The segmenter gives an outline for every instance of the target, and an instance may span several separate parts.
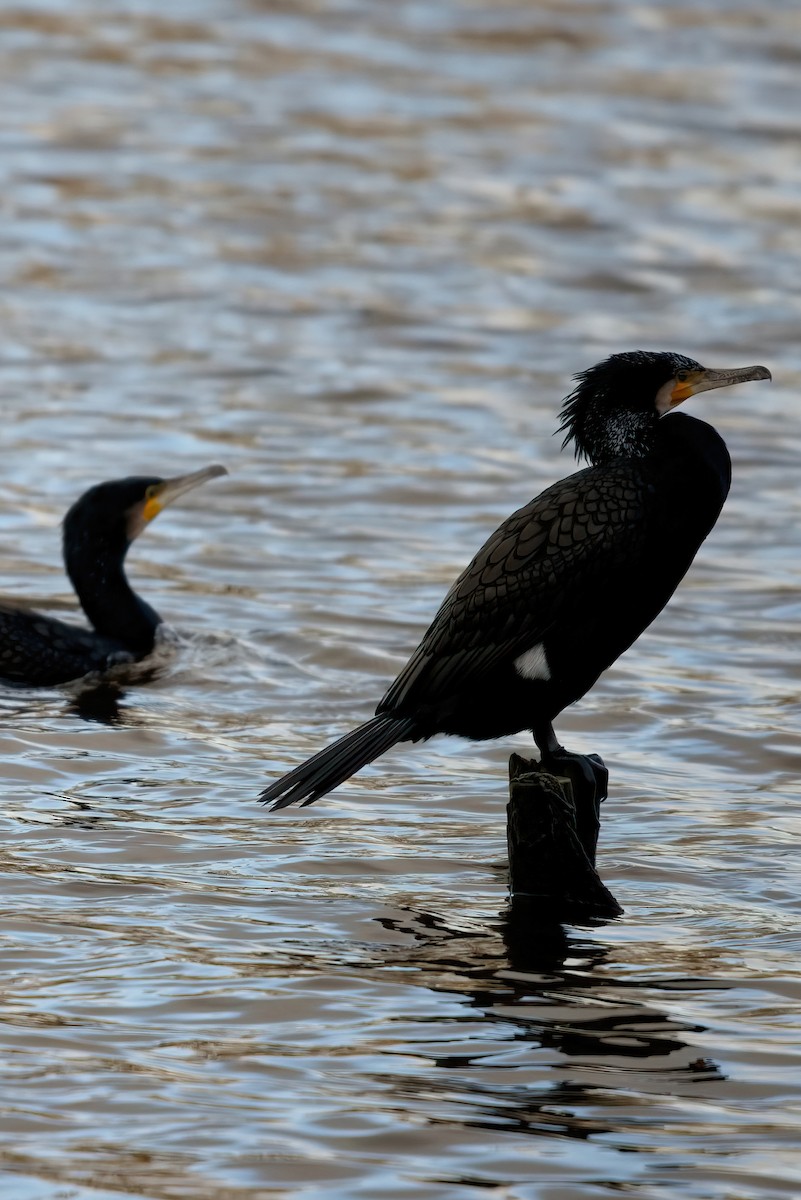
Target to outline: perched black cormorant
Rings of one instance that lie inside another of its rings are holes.
[[[423,740],[439,732],[484,740],[529,729],[545,762],[566,755],[555,736],[551,721],[567,706],[580,698],[655,618],[672,595],[719,515],[730,486],[731,463],[724,441],[708,423],[670,411],[695,393],[771,376],[764,366],[715,371],[676,353],[635,351],[617,354],[576,376],[576,388],[564,401],[560,430],[590,466],[550,487],[502,523],[453,585],[419,646],[379,704],[375,716],[265,789],[260,799],[278,809],[294,802],[312,803],[398,742]]]
[[[32,686],[50,686],[77,679],[91,672],[101,672],[119,664],[140,660],[153,651],[156,631],[163,619],[131,589],[124,571],[124,561],[131,543],[163,508],[190,490],[226,472],[224,467],[217,465],[170,479],[134,476],[99,484],[86,491],[69,510],[63,522],[63,552],[66,569],[83,609],[93,628],[87,629],[0,602],[0,682]]]

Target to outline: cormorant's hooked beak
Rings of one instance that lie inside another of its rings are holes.
[[[215,464],[195,472],[175,477],[151,484],[141,505],[137,505],[130,511],[128,533],[132,540],[167,506],[180,497],[211,479],[228,474],[227,469],[223,465]]]
[[[710,390],[725,387],[744,382],[772,378],[770,371],[765,366],[758,365],[741,368],[725,369],[705,369],[683,372],[662,389],[657,398],[657,411],[663,414],[680,404],[691,396]]]

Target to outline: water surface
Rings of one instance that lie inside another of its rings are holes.
[[[567,1200],[625,1192],[656,1200],[772,1200],[800,1192],[799,657],[801,143],[798,134],[801,15],[792,5],[573,3],[191,1],[44,2],[0,12],[4,495],[0,528],[3,593],[75,615],[59,562],[59,520],[79,492],[100,478],[145,471],[171,475],[222,460],[231,472],[168,511],[131,551],[131,577],[174,628],[180,643],[154,684],[128,688],[111,711],[89,712],[72,690],[0,693],[3,759],[0,1188],[15,1200],[333,1198]],[[603,754],[613,777],[601,838],[601,871],[627,912],[610,926],[543,933],[511,920],[506,901],[504,805],[507,754],[527,741],[400,748],[313,808],[268,816],[254,801],[266,781],[366,716],[415,644],[452,579],[499,520],[572,467],[552,433],[572,374],[617,349],[670,347],[717,366],[765,362],[776,381],[698,398],[691,410],[716,422],[735,459],[734,489],[720,521],[676,598],[649,633],[558,726],[569,746]]]

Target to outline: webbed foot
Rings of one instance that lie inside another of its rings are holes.
[[[602,759],[596,754],[584,755],[569,751],[560,745],[541,754],[541,766],[555,775],[563,774],[572,779],[576,775],[592,785],[597,803],[600,803],[607,798],[609,773]]]

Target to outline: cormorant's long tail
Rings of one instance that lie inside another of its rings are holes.
[[[325,795],[398,742],[408,740],[415,730],[415,722],[407,718],[397,718],[390,715],[380,715],[351,731],[266,788],[260,795],[260,802],[265,803],[274,802],[271,809],[279,809],[296,802],[308,805]]]

